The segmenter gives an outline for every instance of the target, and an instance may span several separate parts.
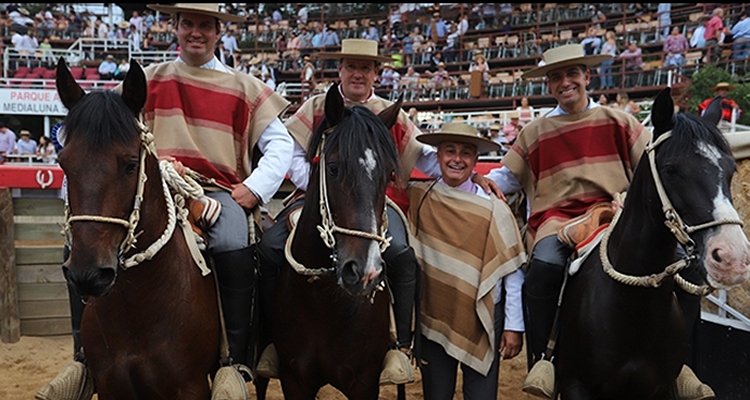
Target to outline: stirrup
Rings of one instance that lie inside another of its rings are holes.
[[[71,360],[51,382],[43,386],[35,395],[35,400],[90,400],[94,393],[94,384],[86,365],[79,361]]]
[[[707,385],[701,382],[691,369],[691,368],[684,364],[675,382],[677,399],[682,400],[696,400],[715,399],[715,392]]]
[[[550,361],[543,359],[537,361],[527,375],[522,387],[523,392],[539,397],[547,399],[552,399],[555,386],[555,371],[554,366]]]
[[[261,355],[256,368],[256,372],[258,376],[270,379],[279,379],[279,367],[280,361],[274,344],[269,344],[264,350]]]
[[[386,353],[383,364],[383,368],[380,377],[380,385],[397,384],[395,385],[410,383],[414,382],[414,373],[408,355],[402,351],[397,349],[391,349]]]
[[[240,364],[236,364],[219,368],[212,382],[211,393],[211,400],[248,400],[249,398],[245,377],[243,375],[242,369],[248,368]]]

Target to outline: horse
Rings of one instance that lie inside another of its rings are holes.
[[[574,275],[568,276],[559,313],[559,333],[556,356],[557,391],[563,399],[675,399],[675,381],[687,356],[687,327],[674,292],[676,285],[697,296],[708,294],[713,289],[734,287],[749,278],[750,245],[741,228],[742,222],[731,202],[730,184],[736,165],[728,144],[716,126],[722,113],[717,100],[703,117],[686,113],[675,114],[670,89],[666,88],[657,95],[652,107],[653,137],[635,171],[622,207],[604,233],[602,240],[591,252]],[[679,275],[679,270],[696,267],[704,282],[690,283]],[[685,256],[678,258],[677,245],[684,247]]]
[[[57,158],[67,178],[66,223],[70,253],[63,265],[64,277],[86,303],[81,323],[81,338],[88,367],[100,399],[138,399],[151,398],[208,399],[211,393],[209,378],[218,369],[220,330],[216,284],[212,276],[205,276],[196,264],[181,224],[177,223],[175,205],[157,159],[152,135],[138,118],[147,96],[146,76],[137,62],[131,60],[129,73],[122,84],[122,95],[110,90],[85,93],[77,83],[61,57],[57,69],[56,84],[60,99],[68,110],[64,123],[64,147]]]
[[[385,277],[381,253],[389,243],[386,237],[386,188],[393,175],[398,176],[398,154],[389,128],[396,122],[402,103],[401,99],[377,115],[363,106],[345,107],[336,84],[327,91],[325,103],[325,118],[315,130],[309,146],[307,157],[311,165],[310,181],[298,219],[287,242],[286,252],[287,264],[281,269],[276,287],[273,310],[273,339],[280,359],[279,376],[285,399],[314,399],[320,388],[330,383],[350,399],[378,399],[379,378],[384,358],[391,341],[389,330],[389,296],[381,290]]]

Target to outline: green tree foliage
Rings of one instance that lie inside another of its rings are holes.
[[[727,82],[736,87],[735,90],[729,92],[727,98],[735,100],[743,111],[743,114],[737,122],[744,125],[750,125],[750,83],[741,83],[738,76],[733,76],[728,72],[722,68],[712,65],[707,65],[700,68],[698,72],[692,76],[692,82],[686,87],[690,95],[689,112],[697,112],[697,107],[703,100],[716,95],[710,89],[720,82]]]

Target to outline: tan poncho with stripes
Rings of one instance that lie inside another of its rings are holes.
[[[421,182],[409,184],[410,207],[409,218],[411,244],[423,269],[423,287],[421,307],[421,331],[427,338],[440,344],[449,355],[486,376],[497,353],[495,346],[493,293],[498,280],[519,268],[526,260],[526,254],[514,216],[506,203],[494,197],[486,199],[474,194],[452,188],[442,183]]]

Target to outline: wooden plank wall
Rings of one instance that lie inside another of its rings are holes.
[[[34,336],[64,335],[71,333],[70,313],[67,288],[62,272],[64,238],[61,234],[63,219],[63,200],[56,198],[23,198],[13,198],[16,267],[21,335]]]

